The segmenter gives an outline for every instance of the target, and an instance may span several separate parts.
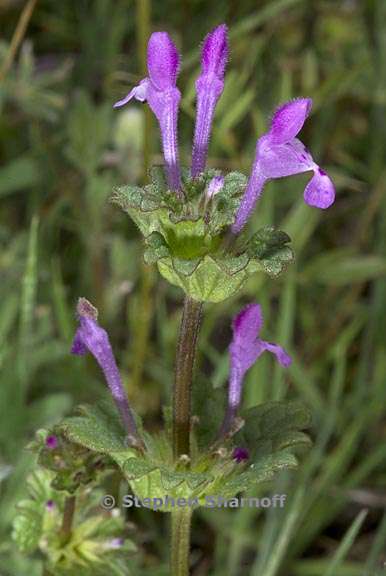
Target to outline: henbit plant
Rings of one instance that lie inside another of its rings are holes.
[[[220,302],[239,291],[248,277],[258,271],[277,277],[294,258],[287,234],[269,225],[249,237],[240,233],[246,224],[267,180],[313,170],[314,175],[304,192],[305,202],[324,209],[333,203],[335,194],[333,184],[296,137],[310,112],[311,100],[300,98],[284,104],[274,114],[268,132],[257,140],[255,161],[249,179],[237,171],[222,175],[218,170],[205,168],[214,110],[223,90],[228,50],[227,28],[223,24],[207,35],[202,48],[201,73],[196,82],[197,110],[191,169],[180,167],[177,127],[180,93],[176,85],[180,62],[178,51],[166,32],[153,33],[148,44],[148,76],[115,106],[121,106],[134,98],[148,103],[159,123],[166,167],[154,166],[150,173],[151,183],[143,188],[127,186],[115,190],[113,198],[131,217],[145,237],[145,262],[156,264],[162,276],[186,292],[177,349],[172,413],[165,409],[165,429],[154,434],[147,433],[128,401],[106,331],[98,324],[97,311],[86,299],[80,298],[77,309],[79,327],[74,337],[72,353],[80,355],[90,352],[100,365],[115,404],[105,400],[97,406],[82,406],[75,416],[66,418],[50,430],[39,431],[32,447],[38,454],[38,470],[31,480],[31,499],[23,503],[14,530],[15,538],[24,550],[40,549],[46,559],[45,575],[104,574],[108,568],[115,574],[129,574],[129,568],[122,559],[134,546],[123,534],[123,521],[112,512],[94,509],[105,476],[115,472],[127,480],[134,494],[157,509],[171,514],[171,573],[176,576],[189,574],[189,538],[192,513],[195,507],[204,506],[208,496],[221,496],[228,500],[259,483],[271,480],[280,469],[296,467],[296,453],[311,443],[304,431],[310,424],[309,411],[299,403],[274,401],[240,412],[243,380],[246,373],[264,351],[270,351],[282,366],[287,367],[292,360],[282,346],[261,340],[262,308],[253,302],[234,318],[230,357],[228,405],[220,429],[213,429],[211,442],[203,441],[200,423],[193,425],[191,406],[193,371],[203,304]],[[173,506],[172,499],[180,501],[180,506]]]

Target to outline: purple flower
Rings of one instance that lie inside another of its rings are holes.
[[[180,63],[180,58],[176,47],[167,32],[156,32],[151,35],[148,43],[147,64],[149,76],[141,81],[138,86],[134,87],[125,98],[117,102],[113,107],[119,107],[125,105],[133,98],[142,102],[147,101],[151,109],[159,122],[168,182],[171,189],[177,192],[180,188],[180,172],[177,131],[178,109],[181,96],[176,84]]]
[[[141,444],[137,431],[133,415],[131,411],[109,340],[107,332],[99,326],[97,321],[98,311],[84,298],[80,298],[77,307],[79,326],[76,332],[73,342],[71,352],[76,355],[84,355],[88,351],[95,357],[105,376],[109,388],[128,433],[130,441],[135,444]]]
[[[206,192],[206,196],[207,200],[209,200],[213,198],[216,194],[220,192],[224,185],[224,177],[222,176],[215,176],[210,181]]]
[[[238,463],[240,463],[249,459],[250,455],[249,456],[249,451],[245,448],[240,447],[236,447],[233,451],[232,456],[234,460]]]
[[[53,435],[48,435],[45,441],[46,446],[48,449],[53,450],[57,448],[58,444],[58,440],[57,436]]]
[[[228,431],[240,405],[241,401],[243,381],[245,374],[265,350],[271,352],[282,366],[287,367],[291,364],[291,358],[281,346],[262,340],[259,336],[263,322],[261,306],[257,304],[250,304],[243,309],[233,320],[233,338],[229,349],[230,353],[230,374],[228,396],[228,406],[221,432],[223,434]]]
[[[255,159],[245,193],[241,201],[232,230],[235,234],[239,233],[246,223],[251,214],[267,180],[298,174],[312,170],[314,174],[304,191],[304,198],[307,204],[324,209],[328,208],[335,200],[335,191],[333,183],[324,171],[319,168],[302,142],[296,138],[309,114],[312,106],[311,98],[299,98],[285,104],[277,109],[272,119],[270,130],[257,140]]]
[[[120,537],[116,537],[116,538],[111,539],[103,543],[103,549],[107,551],[121,549],[124,545],[124,539]]]
[[[46,510],[50,512],[54,510],[55,506],[55,502],[52,500],[48,500],[46,503]]]
[[[216,105],[218,100],[222,93],[224,86],[224,77],[228,54],[228,49],[227,28],[224,23],[210,32],[206,37],[203,44],[201,62],[201,73],[196,82],[197,104],[196,120],[193,147],[191,173],[192,177],[198,176],[205,168],[212,122]]]

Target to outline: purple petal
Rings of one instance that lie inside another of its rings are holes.
[[[298,98],[294,100],[286,103],[277,109],[273,116],[269,133],[272,144],[283,144],[295,138],[302,128],[312,108],[312,100],[309,98]]]
[[[301,141],[295,137],[301,129],[311,109],[312,101],[306,98],[301,98],[285,104],[278,109],[273,117],[270,130],[260,138],[257,143],[255,159],[246,189],[240,203],[232,229],[233,234],[239,234],[249,219],[259,197],[267,180],[289,176],[313,170],[315,175],[306,188],[304,194],[305,201],[309,204],[321,208],[327,208],[333,203],[335,196],[334,186],[326,174],[320,170],[310,153]]]
[[[266,183],[266,179],[262,174],[259,165],[257,156],[253,167],[244,193],[239,206],[234,223],[232,226],[232,232],[238,235],[247,222],[255,207],[256,203],[260,196]]]
[[[206,194],[207,199],[210,199],[218,193],[220,192],[224,185],[224,177],[220,175],[212,178],[209,184],[207,189]]]
[[[120,413],[122,419],[130,436],[134,439],[138,438],[135,422],[128,401],[109,340],[107,332],[98,324],[97,320],[98,314],[97,309],[93,306],[84,298],[80,298],[78,302],[77,311],[80,325],[75,336],[72,349],[73,353],[84,353],[85,348],[95,357],[105,376],[110,391]]]
[[[156,32],[151,35],[148,43],[147,56],[147,65],[150,79],[157,89],[162,91],[168,88],[175,86],[180,64],[180,58],[176,47],[167,32]]]
[[[252,303],[246,306],[234,319],[232,324],[233,330],[233,340],[241,343],[244,342],[254,342],[256,339],[263,325],[263,319],[261,305]]]
[[[302,142],[296,138],[285,144],[272,144],[268,135],[259,139],[258,154],[258,167],[261,173],[266,179],[270,179],[284,177],[301,173],[314,169],[315,165],[312,157]]]
[[[179,195],[180,183],[180,173],[177,129],[178,111],[180,99],[180,93],[176,86],[176,82],[180,60],[178,52],[174,44],[166,32],[158,32],[151,35],[148,45],[148,57],[147,61],[149,77],[142,80],[139,85],[133,88],[126,97],[116,103],[115,108],[125,105],[133,98],[142,102],[146,101],[159,122],[168,183],[171,190],[175,190]]]
[[[216,74],[218,78],[223,79],[228,56],[228,48],[227,27],[225,24],[221,24],[209,33],[206,37],[203,43],[201,63],[202,71],[208,74]]]
[[[313,177],[307,185],[304,191],[304,199],[307,204],[318,208],[325,209],[332,205],[335,199],[335,189],[331,180],[325,172],[318,168],[315,172]]]
[[[264,351],[268,350],[274,354],[279,362],[284,366],[288,366],[291,360],[285,351],[278,345],[266,342],[258,337],[262,328],[263,320],[261,306],[257,304],[250,304],[243,309],[235,318],[233,322],[233,338],[229,349],[230,353],[229,405],[233,413],[241,401],[242,386],[245,373],[249,370]]]
[[[78,329],[75,334],[72,344],[71,351],[72,354],[82,356],[86,354],[87,353],[87,349],[83,342],[82,337],[80,331],[80,329]]]
[[[122,548],[125,542],[123,538],[117,537],[112,539],[105,542],[103,546],[104,550],[114,550]]]
[[[143,79],[138,86],[135,87],[128,93],[126,97],[116,102],[113,106],[115,108],[121,107],[127,104],[133,98],[141,102],[146,101],[148,92],[149,83],[149,79]]]
[[[234,319],[232,324],[233,332],[233,337],[229,348],[230,356],[229,400],[229,404],[232,410],[240,404],[243,378],[248,369],[253,365],[259,356],[264,350],[258,339],[258,335],[262,327],[263,322],[261,308],[258,304],[250,304],[243,309]]]
[[[196,82],[197,104],[196,119],[193,144],[191,174],[194,178],[205,170],[207,156],[212,123],[217,102],[222,93],[224,86],[224,76],[228,53],[228,48],[227,29],[224,24],[219,26],[207,35],[204,41],[202,52],[201,65],[201,73]]]
[[[160,128],[163,151],[168,184],[171,190],[179,191],[180,187],[180,170],[177,127],[179,103],[181,96],[178,88],[170,88],[162,92],[156,90],[151,86],[148,91],[148,104],[158,120]]]
[[[262,343],[264,347],[264,349],[274,354],[278,362],[284,367],[289,367],[292,362],[292,359],[283,348],[279,345],[272,343],[263,341]]]

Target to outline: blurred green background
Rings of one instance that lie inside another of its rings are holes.
[[[198,414],[205,419],[206,395],[226,385],[231,316],[247,301],[260,301],[265,312],[264,336],[285,346],[295,358],[292,367],[285,372],[264,356],[248,374],[245,390],[245,406],[284,396],[303,400],[312,409],[314,447],[297,472],[283,474],[269,492],[289,494],[285,510],[203,510],[195,515],[192,538],[193,576],[378,576],[386,573],[386,195],[386,0],[137,0],[29,0],[0,0],[0,244],[0,576],[40,576],[41,560],[24,558],[16,551],[10,535],[16,502],[25,495],[25,479],[34,461],[24,448],[36,429],[54,423],[80,401],[92,400],[105,386],[94,361],[70,357],[69,348],[75,325],[74,309],[77,297],[83,294],[99,307],[101,322],[109,331],[132,403],[153,430],[160,426],[161,407],[170,402],[174,355],[182,295],[141,262],[141,240],[132,222],[108,201],[113,185],[145,180],[147,166],[161,161],[157,127],[151,115],[138,102],[116,112],[111,105],[144,75],[145,46],[151,30],[168,30],[184,55],[179,84],[183,94],[180,117],[180,142],[183,164],[190,161],[194,111],[194,82],[198,72],[200,42],[210,28],[225,20],[230,28],[231,54],[224,93],[217,108],[209,165],[249,172],[256,142],[276,104],[298,95],[313,97],[314,109],[301,138],[336,182],[337,202],[325,213],[305,206],[302,199],[306,175],[269,183],[250,227],[272,223],[287,231],[293,240],[297,261],[278,282],[255,276],[237,299],[206,306],[197,362]],[[167,575],[166,515],[139,509],[128,516],[140,551],[130,562],[134,574]]]

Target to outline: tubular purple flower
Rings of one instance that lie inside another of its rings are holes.
[[[263,320],[261,306],[257,304],[250,304],[243,309],[233,320],[233,337],[229,348],[230,356],[230,373],[228,395],[228,402],[227,411],[222,428],[222,434],[228,431],[240,405],[241,401],[243,382],[244,377],[247,372],[261,355],[265,351],[271,352],[282,366],[287,367],[291,364],[291,358],[281,346],[262,340],[259,336],[263,324]]]
[[[309,171],[314,171],[314,176],[305,188],[304,195],[305,203],[325,210],[335,201],[335,191],[333,183],[326,173],[315,163],[311,155],[302,142],[296,138],[309,114],[312,106],[311,98],[299,98],[285,104],[277,109],[272,119],[270,130],[257,140],[255,159],[251,173],[232,228],[233,233],[238,234],[245,225],[251,214],[266,182],[271,179],[279,178]]]
[[[205,168],[211,129],[215,108],[218,100],[222,93],[224,86],[224,77],[228,54],[228,47],[227,28],[224,23],[210,32],[206,37],[203,44],[201,62],[201,73],[196,82],[197,104],[196,120],[193,147],[191,173],[192,177],[198,176]]]
[[[131,411],[109,340],[108,334],[97,322],[98,311],[84,298],[80,298],[78,302],[77,309],[79,324],[72,345],[71,352],[76,355],[84,355],[88,351],[95,357],[105,376],[109,388],[128,434],[128,439],[133,445],[142,446],[142,442],[139,437],[133,415]]]
[[[180,63],[180,58],[176,47],[167,32],[156,32],[151,35],[148,43],[147,64],[149,77],[144,79],[128,93],[126,97],[114,104],[115,108],[125,105],[133,98],[142,102],[147,101],[159,123],[168,182],[171,189],[178,192],[181,184],[177,132],[178,110],[181,96],[176,84]]]

